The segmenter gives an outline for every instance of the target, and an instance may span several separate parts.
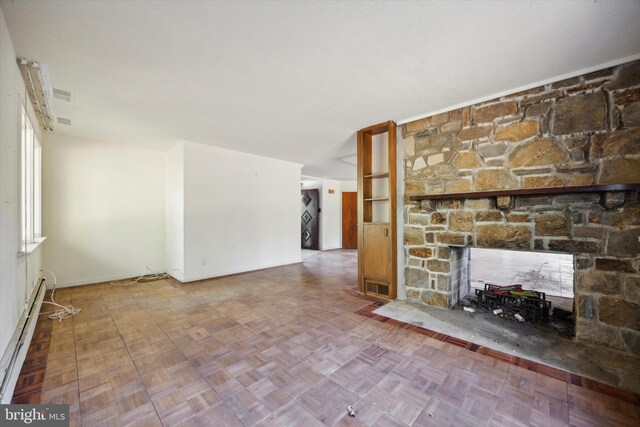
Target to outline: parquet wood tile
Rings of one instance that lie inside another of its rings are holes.
[[[405,427],[408,425],[386,413],[380,417],[376,423],[376,425],[392,427]]]
[[[296,402],[292,401],[274,415],[272,420],[266,419],[271,425],[277,425],[282,427],[287,426],[301,425],[302,426],[319,427],[324,425],[319,420],[309,413],[303,406]]]
[[[567,402],[557,398],[541,393],[535,392],[533,400],[533,410],[537,412],[537,416],[533,416],[532,419],[540,418],[547,419],[552,419],[557,422],[569,423],[569,407]],[[541,417],[541,413],[546,416]]]
[[[267,394],[261,397],[260,401],[261,400],[266,408],[272,413],[276,412],[280,409],[287,405],[293,399],[282,391],[276,388]]]
[[[123,412],[119,410],[119,422],[124,426],[133,426],[131,427],[146,426],[153,427],[162,426],[162,423],[155,410],[152,404],[148,403],[127,412]]]
[[[84,391],[80,390],[80,408],[83,415],[87,415],[97,411],[100,411],[107,407],[115,406],[115,403],[113,391],[109,383],[104,383],[100,385]]]
[[[372,312],[386,302],[363,296],[352,290],[356,288],[355,252],[331,251],[318,254],[306,263],[183,285],[173,279],[115,288],[107,283],[56,290],[56,299],[84,309],[77,317],[60,322],[45,321],[37,331],[19,382],[23,393],[14,397],[29,401],[71,404],[72,425],[173,426],[356,426],[609,425],[640,425],[636,394],[441,334],[376,315]],[[348,416],[346,406],[356,407],[356,418]]]
[[[324,378],[297,398],[296,400],[310,413],[317,419],[326,425],[334,425],[338,420],[344,416],[347,407],[358,400],[357,395],[329,378]]]
[[[419,390],[415,389],[409,385],[404,385],[403,383],[395,393],[395,400],[389,409],[388,414],[397,420],[407,425],[412,425],[427,404],[431,397]]]
[[[82,393],[88,390],[104,384],[108,384],[111,388],[109,372],[105,369],[90,374],[83,377],[78,380],[79,388],[80,392]]]
[[[40,402],[47,364],[47,360],[50,346],[50,339],[52,332],[52,321],[45,316],[40,315],[35,326],[31,342],[16,385],[12,399],[12,403],[22,404],[35,403]],[[66,377],[73,376],[67,372]],[[45,295],[49,297],[49,292]]]
[[[48,369],[45,374],[44,383],[43,387],[47,389],[51,388],[55,388],[78,380],[77,371],[75,366],[63,365],[60,367],[54,360],[47,363]]]

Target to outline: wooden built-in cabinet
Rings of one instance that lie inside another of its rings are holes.
[[[358,284],[360,292],[390,299],[396,299],[396,272],[397,268],[396,245],[397,230],[396,215],[396,124],[391,121],[361,129],[358,133]]]

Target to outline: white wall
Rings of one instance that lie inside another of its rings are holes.
[[[5,351],[25,306],[26,301],[33,290],[34,281],[39,275],[41,246],[29,255],[19,257],[20,245],[20,183],[21,109],[24,102],[25,87],[16,62],[16,54],[9,35],[4,17],[0,8],[0,358]],[[27,100],[27,110],[37,133],[41,141],[41,135],[36,118],[30,105]],[[1,378],[4,373],[0,373]]]
[[[357,192],[357,181],[340,181],[342,192]]]
[[[320,250],[326,250],[337,249],[342,247],[342,204],[341,185],[339,181],[324,179],[322,181],[321,211],[320,218],[321,223]],[[333,189],[333,193],[328,192]]]
[[[136,276],[147,272],[145,266],[159,272],[165,270],[164,227],[165,194],[164,189],[165,156],[163,152],[114,143],[93,141],[48,133],[43,144],[43,232],[48,238],[44,246],[43,267],[56,273],[59,285],[66,286],[98,282]]]
[[[190,142],[184,142],[184,280],[189,281],[286,264],[300,262],[299,218],[300,204],[300,165],[288,162]]]
[[[184,144],[180,143],[165,153],[165,267],[165,271],[180,281],[184,281]]]

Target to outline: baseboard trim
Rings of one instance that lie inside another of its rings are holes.
[[[284,263],[277,264],[257,267],[258,268],[252,268],[245,270],[241,270],[225,273],[219,275],[209,276],[181,281],[180,281],[171,275],[172,279],[180,284],[184,285],[189,284],[187,285],[195,284],[214,279],[224,278],[246,274],[276,268],[294,265],[302,263],[302,260],[297,260],[293,261],[288,261]]]
[[[284,262],[285,263],[272,264],[241,270],[231,271],[211,276],[206,276],[185,280],[180,280],[174,276],[167,272],[171,279],[181,284],[190,284],[196,282],[248,273],[274,268],[298,264],[302,263],[302,259],[297,259]],[[90,279],[82,281],[74,281],[61,284],[57,284],[56,288],[73,288],[108,283],[115,281],[133,280],[139,277],[140,274],[133,275],[129,274],[127,275],[117,275],[99,278],[100,279]]]
[[[57,283],[56,286],[57,289],[64,288],[68,288],[84,286],[108,283],[115,281],[131,280],[140,277],[141,274],[149,274],[142,272],[144,273],[132,274],[127,274],[117,275],[91,279],[81,280],[76,280],[69,282],[61,283]]]

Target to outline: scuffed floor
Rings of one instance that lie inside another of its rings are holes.
[[[640,425],[637,396],[604,394],[441,341],[357,313],[372,302],[353,295],[357,280],[355,251],[318,252],[304,263],[182,285],[168,280],[118,287],[105,283],[56,291],[58,302],[83,308],[75,318],[50,323],[50,344],[42,388],[42,403],[66,403],[71,405],[71,425],[192,426],[490,426]],[[355,406],[356,418],[348,416],[347,406]]]

